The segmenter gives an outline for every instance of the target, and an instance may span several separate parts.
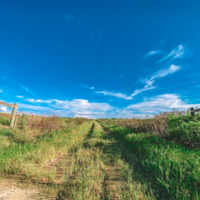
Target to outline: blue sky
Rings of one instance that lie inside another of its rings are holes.
[[[150,0],[133,1],[127,0],[112,0],[108,1],[102,0],[56,0],[17,0],[3,0],[0,7],[0,70],[0,100],[11,103],[19,103],[19,110],[39,114],[56,113],[60,116],[66,116],[71,117],[78,116],[98,118],[105,117],[121,117],[128,118],[154,114],[166,111],[170,111],[175,108],[181,111],[193,106],[200,106],[200,58],[200,30],[199,26],[200,12],[200,1],[173,0]],[[10,109],[0,105],[0,110],[10,112]]]

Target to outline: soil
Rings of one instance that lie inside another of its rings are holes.
[[[4,179],[0,181],[0,200],[24,200],[33,199],[32,196],[39,193],[39,190],[35,188],[32,188],[32,189],[15,181],[13,181],[9,179]]]
[[[51,198],[48,194],[47,196],[47,188],[36,185],[31,183],[25,182],[21,182],[16,180],[8,179],[3,179],[1,180],[0,181],[0,200],[31,200],[48,199],[48,200],[52,199],[52,200],[57,198],[55,196]]]

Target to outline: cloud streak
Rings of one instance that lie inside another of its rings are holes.
[[[48,104],[53,102],[53,100],[48,100],[36,99],[38,100],[32,99],[26,99],[26,101],[33,103],[47,103]]]
[[[185,49],[187,48],[181,44],[182,45],[180,45],[171,51],[171,53],[170,53],[156,63],[157,64],[158,64],[170,59],[170,61],[173,61],[174,59],[186,57],[184,56],[188,55],[189,51],[190,50]]]
[[[124,99],[127,100],[132,100],[134,96],[135,96],[140,93],[150,90],[157,88],[153,85],[153,84],[157,78],[165,77],[166,76],[170,74],[172,74],[179,70],[180,70],[180,66],[172,65],[169,68],[158,71],[154,74],[153,74],[151,78],[147,79],[144,80],[145,85],[144,88],[138,89],[133,92],[130,96],[128,96],[125,94],[121,93],[117,93],[106,91],[98,91],[94,93],[96,93],[111,96]]]
[[[17,98],[25,98],[22,96],[18,95]]]
[[[93,86],[91,87],[81,84],[81,86],[85,87],[85,88],[93,90],[94,89],[95,89]]]
[[[125,99],[130,98],[126,95],[121,93],[117,93],[106,91],[98,91],[94,93],[101,94],[111,96],[113,96],[119,98]]]
[[[159,54],[163,51],[161,50],[154,50],[149,52],[143,57],[145,58],[158,54]]]

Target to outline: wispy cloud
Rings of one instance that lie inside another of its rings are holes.
[[[25,98],[22,96],[18,95],[17,98]]]
[[[4,91],[0,89],[0,93],[2,93]]]
[[[154,50],[149,52],[143,57],[146,58],[153,55],[159,54],[163,51],[159,50]]]
[[[119,98],[127,99],[130,98],[126,95],[121,93],[117,93],[106,91],[98,91],[94,93],[101,94],[111,96],[113,96]]]
[[[82,86],[88,89],[92,89],[91,90],[95,89],[92,85],[92,87],[81,84],[81,86]]]
[[[170,59],[170,61],[174,61],[173,60],[178,58],[182,58],[189,54],[190,52],[191,51],[187,50],[187,48],[181,44],[182,45],[180,45],[171,51],[171,53],[170,53],[156,63],[157,64]]]
[[[172,64],[169,68],[161,70],[155,73],[149,80],[150,81],[155,79],[159,77],[164,77],[170,74],[172,74],[177,71],[180,70],[180,66],[177,66]]]
[[[134,96],[135,96],[140,93],[144,92],[148,90],[154,89],[156,88],[153,84],[157,78],[164,77],[170,74],[172,74],[177,71],[180,70],[180,66],[172,65],[169,68],[158,71],[154,74],[148,79],[146,79],[143,81],[145,84],[144,88],[138,89],[133,92],[130,96],[128,96],[122,93],[117,93],[106,91],[100,91],[94,92],[101,94],[115,97],[120,98],[122,98],[126,100],[132,100]]]
[[[33,95],[34,95],[33,91],[32,91],[27,87],[23,85],[20,84],[18,85],[24,89],[24,91],[31,93]]]
[[[153,86],[154,80],[147,80],[146,82],[146,86],[145,84],[144,88],[135,90],[128,98],[125,99],[128,100],[132,100],[134,96],[135,96],[140,93],[153,89],[157,88]]]
[[[26,99],[26,101],[33,103],[47,103],[48,104],[53,102],[53,100],[49,100],[35,99],[37,100],[33,99]]]
[[[147,79],[145,80],[145,84],[144,88],[133,91],[135,92],[127,99],[131,100],[133,97],[134,96],[140,93],[148,90],[154,89],[157,88],[153,86],[154,81],[158,78],[168,76],[166,75],[172,74],[177,71],[180,70],[180,66],[173,65],[172,64],[169,68],[158,71],[149,79]]]

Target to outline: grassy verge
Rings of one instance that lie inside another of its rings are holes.
[[[130,160],[132,154],[138,166],[138,171],[141,175],[144,174],[143,179],[148,185],[152,190],[157,200],[158,199],[199,199],[200,191],[199,193],[200,179],[200,169],[199,165],[200,159],[200,152],[196,150],[185,149],[182,145],[178,145],[171,141],[166,141],[160,137],[150,134],[134,134],[131,130],[121,127],[105,124],[103,124],[109,132],[113,134],[116,139],[121,140],[125,145],[126,143],[127,151],[126,160]]]

